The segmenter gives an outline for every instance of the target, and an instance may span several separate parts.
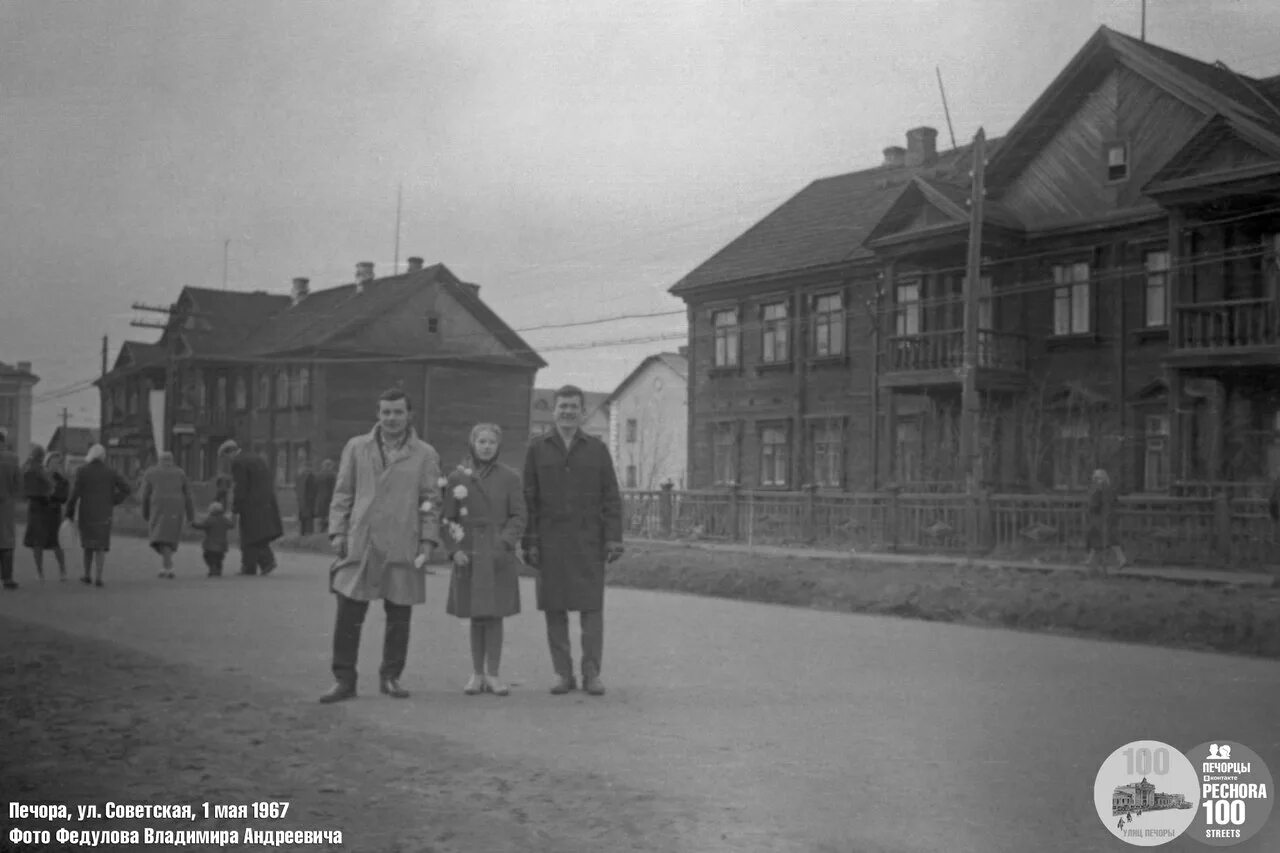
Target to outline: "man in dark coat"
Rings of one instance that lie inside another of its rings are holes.
[[[551,657],[558,679],[550,692],[560,695],[575,689],[567,611],[580,611],[583,689],[593,696],[606,692],[600,678],[603,638],[603,609],[605,565],[623,555],[621,499],[612,460],[604,442],[579,430],[584,416],[585,394],[576,386],[563,386],[555,395],[555,429],[531,442],[527,452],[523,480],[529,520],[525,539],[526,561],[538,570],[537,605],[544,611]]]
[[[233,487],[232,498],[233,502],[232,513],[238,521],[242,556],[241,575],[268,574],[276,568],[276,561],[269,544],[283,535],[283,527],[272,474],[264,459],[259,454],[242,452],[235,440],[228,440],[219,449],[219,457],[229,459]]]
[[[295,478],[295,492],[300,530],[300,535],[306,536],[314,532],[315,504],[315,492],[316,478],[308,463],[304,462]]]
[[[321,464],[320,470],[315,476],[314,482],[313,515],[321,533],[328,532],[328,517],[336,483],[336,468],[332,459],[325,459]]]
[[[14,552],[16,545],[16,506],[22,495],[22,478],[20,464],[16,454],[8,449],[7,434],[4,430],[0,430],[0,581],[5,589],[15,589],[18,585],[13,581],[14,559]]]

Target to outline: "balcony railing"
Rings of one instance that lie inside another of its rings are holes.
[[[1261,298],[1198,303],[1178,306],[1176,310],[1175,347],[1180,350],[1206,351],[1211,350],[1235,350],[1275,345],[1280,339],[1277,334],[1276,304],[1272,299]]]
[[[914,335],[898,335],[889,337],[888,371],[958,370],[964,364],[963,330],[947,330],[927,332]],[[1027,363],[1027,338],[1020,334],[983,329],[978,331],[977,350],[977,367],[1025,372]]]

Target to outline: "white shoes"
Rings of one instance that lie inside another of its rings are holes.
[[[476,695],[485,691],[485,680],[483,676],[478,674],[473,674],[464,689],[464,693],[468,695]]]
[[[496,676],[488,675],[472,674],[464,689],[464,693],[468,695],[476,695],[482,693],[492,693],[499,696],[508,696],[510,691],[509,687]]]

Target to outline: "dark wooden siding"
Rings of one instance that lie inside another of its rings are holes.
[[[426,369],[423,364],[401,363],[371,363],[367,364],[330,364],[325,366],[323,428],[317,435],[317,444],[322,442],[328,454],[336,459],[347,441],[356,435],[369,432],[376,422],[377,400],[380,394],[389,388],[400,387],[406,392],[413,406],[413,426],[419,433],[423,432],[422,411]]]
[[[528,443],[531,396],[534,378],[533,371],[475,366],[460,367],[431,365],[426,376],[427,400],[427,439],[441,455],[444,466],[451,468],[465,458],[470,431],[476,423],[496,422],[503,430],[502,461],[518,471],[522,468],[525,449]]]
[[[1150,202],[1141,193],[1141,189],[1171,157],[1189,141],[1206,117],[1186,104],[1129,70],[1122,68],[1117,73],[1117,137],[1130,143],[1130,177],[1119,186],[1118,207],[1129,208]]]

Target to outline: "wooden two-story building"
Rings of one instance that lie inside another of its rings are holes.
[[[540,357],[479,298],[479,286],[461,281],[443,265],[424,267],[420,258],[411,258],[406,273],[375,279],[372,263],[359,264],[354,282],[312,292],[308,278],[293,279],[290,294],[232,292],[186,287],[172,307],[170,319],[157,344],[125,344],[115,368],[100,381],[104,408],[104,433],[109,446],[128,448],[136,461],[121,463],[125,471],[154,459],[155,442],[145,439],[140,398],[150,391],[172,387],[174,394],[164,394],[163,423],[156,433],[173,449],[179,463],[196,479],[210,479],[216,472],[216,450],[229,437],[266,456],[280,484],[290,483],[303,465],[317,466],[323,459],[337,459],[346,440],[373,427],[378,394],[394,386],[406,391],[413,405],[413,425],[451,464],[464,457],[470,426],[483,419],[501,424],[513,446],[523,446],[529,436],[529,400]]]
[[[1003,139],[988,142],[980,278],[974,291],[978,318],[976,381],[981,400],[981,481],[994,488],[1080,488],[1094,467],[1107,467],[1127,490],[1164,491],[1182,481],[1236,481],[1264,476],[1280,459],[1280,314],[1277,307],[1277,236],[1280,231],[1280,78],[1254,79],[1100,28]],[[690,314],[690,476],[695,486],[734,482],[753,487],[870,489],[892,482],[952,486],[957,483],[963,316],[972,154],[968,148],[938,153],[933,129],[917,128],[875,168],[816,181],[676,284]]]

